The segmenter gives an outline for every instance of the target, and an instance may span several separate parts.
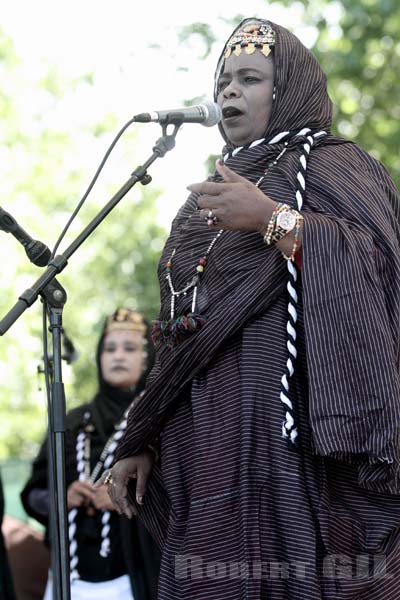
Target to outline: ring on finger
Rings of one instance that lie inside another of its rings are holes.
[[[204,221],[206,221],[207,223],[208,220],[213,218],[213,211],[210,209],[207,214],[208,215],[204,216]]]
[[[212,210],[209,210],[207,216],[205,220],[206,220],[208,226],[216,225],[218,222],[218,218],[214,215]]]

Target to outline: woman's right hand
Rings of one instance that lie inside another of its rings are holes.
[[[67,494],[67,504],[69,510],[73,508],[78,508],[82,506],[89,506],[90,503],[93,503],[95,496],[93,485],[87,482],[83,481],[76,480],[68,487]]]
[[[143,505],[143,499],[146,492],[147,482],[155,460],[155,456],[152,450],[147,449],[140,454],[120,460],[115,464],[111,470],[105,471],[99,481],[95,484],[95,488],[105,484],[109,495],[118,513],[123,514],[129,518],[137,514],[136,507],[128,500],[128,484],[130,479],[136,479],[136,501],[139,505]]]

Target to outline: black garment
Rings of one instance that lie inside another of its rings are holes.
[[[1,530],[4,512],[4,500],[1,476],[0,479],[0,600],[15,600],[15,598],[11,576],[9,569],[6,551]]]
[[[156,598],[160,557],[160,551],[143,526],[135,519],[130,520],[113,512],[110,519],[110,552],[107,558],[101,557],[99,553],[101,545],[101,512],[89,517],[86,510],[79,508],[76,520],[77,529],[76,533],[78,565],[78,571],[82,579],[93,582],[105,581],[116,578],[126,573],[129,575],[135,600],[152,600]],[[78,478],[76,456],[76,442],[78,433],[88,426],[91,445],[90,468],[91,472],[96,465],[107,441],[114,431],[114,427],[122,418],[126,410],[143,389],[148,371],[153,362],[152,349],[148,338],[147,349],[147,367],[138,383],[137,388],[126,393],[107,384],[101,375],[100,360],[105,335],[104,331],[97,345],[96,358],[98,378],[98,391],[91,403],[82,405],[67,413],[66,424],[65,453],[66,459],[66,487]],[[27,513],[46,526],[46,539],[49,540],[47,510],[44,502],[39,513],[32,504],[30,495],[33,490],[47,490],[47,444],[45,440],[33,464],[31,477],[22,492],[21,499]]]
[[[86,509],[79,509],[76,519],[77,530],[76,537],[77,543],[78,571],[83,580],[95,582],[110,580],[127,573],[129,575],[135,600],[149,600],[156,597],[160,553],[150,536],[139,522],[134,519],[130,521],[116,513],[111,513],[109,538],[111,551],[107,558],[101,557],[99,553],[101,545],[101,513],[97,513],[93,516],[88,516]],[[66,450],[66,487],[78,478],[76,458],[76,441],[78,433],[87,425],[90,430],[91,452],[90,465],[91,471],[96,466],[105,444],[114,431],[114,425],[118,423],[135,396],[133,392],[128,393],[112,388],[99,377],[99,390],[91,403],[80,406],[68,413],[65,444]],[[29,515],[48,527],[48,519],[32,505],[30,495],[32,490],[47,489],[47,441],[45,440],[38,455],[33,464],[32,475],[22,492],[21,497],[25,509]],[[49,540],[48,529],[45,538]],[[85,415],[90,414],[89,420]]]

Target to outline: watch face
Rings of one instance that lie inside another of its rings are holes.
[[[296,216],[294,212],[287,210],[285,210],[279,214],[277,220],[277,224],[278,226],[286,231],[290,231],[291,230],[295,227],[296,221]]]

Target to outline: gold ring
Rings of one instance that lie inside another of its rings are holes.
[[[212,210],[209,210],[208,214],[205,220],[206,220],[208,226],[216,225],[218,222],[218,217],[217,217],[214,215]]]
[[[103,485],[107,485],[112,483],[112,475],[111,470],[110,470],[107,475],[103,483],[105,484]]]

